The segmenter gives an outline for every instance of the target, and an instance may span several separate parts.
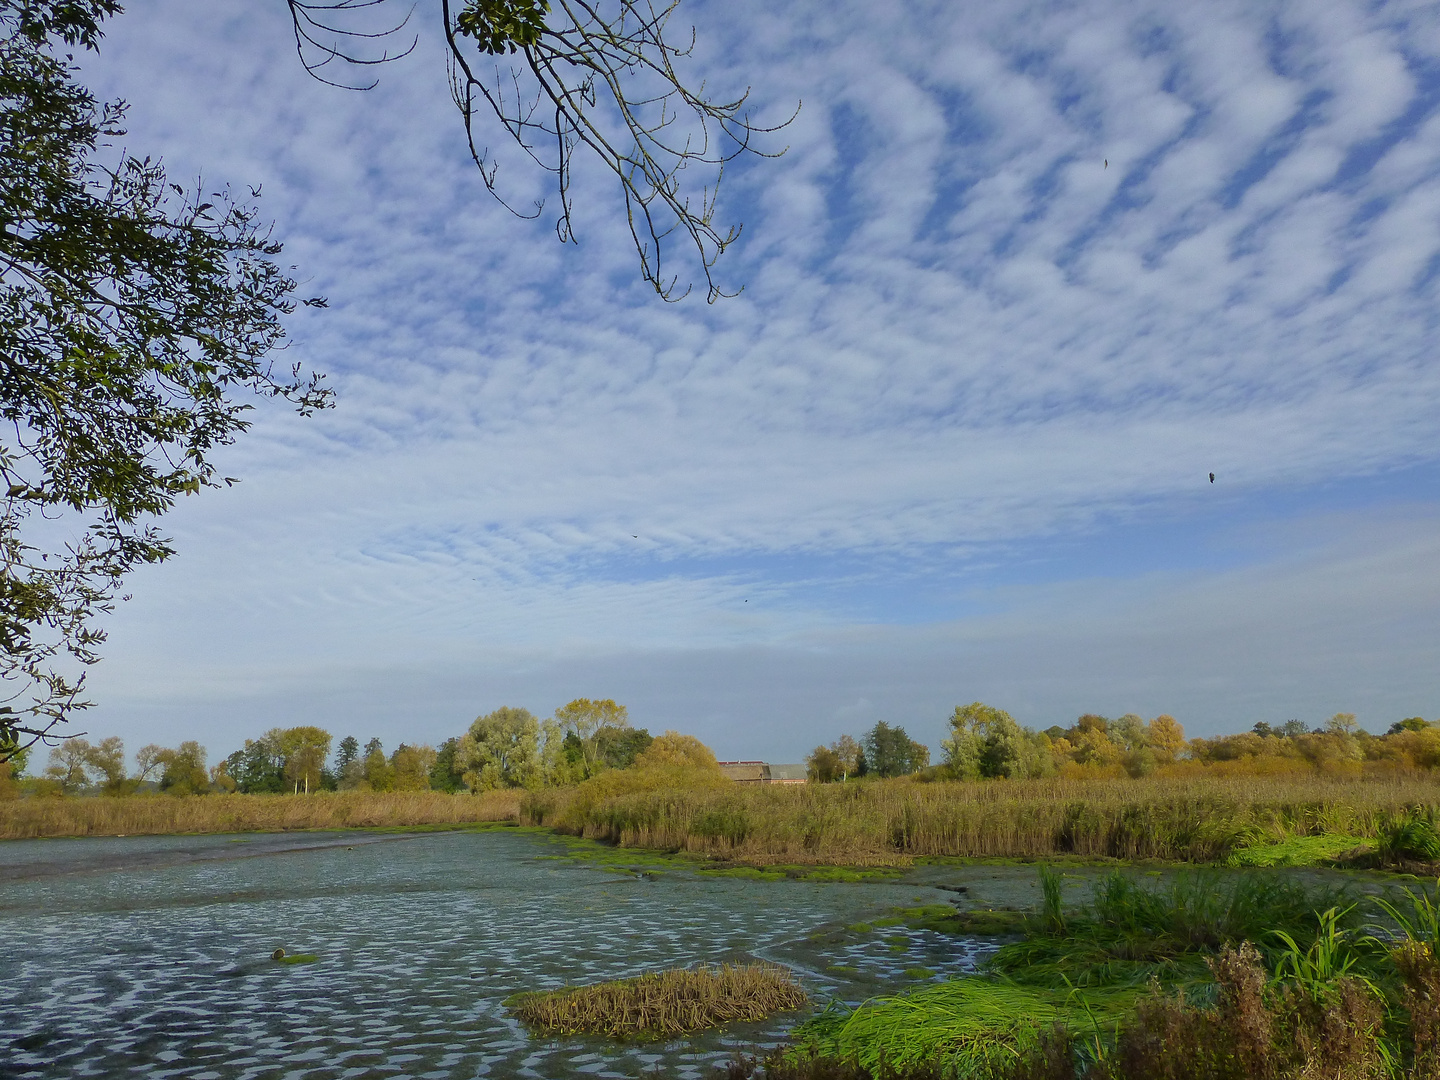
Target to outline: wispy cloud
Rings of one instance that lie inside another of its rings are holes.
[[[308,81],[293,57],[283,5],[170,0],[127,11],[88,70],[100,89],[131,99],[131,145],[164,156],[177,173],[259,184],[291,257],[334,307],[295,320],[295,355],[333,374],[341,407],[309,422],[268,409],[226,463],[243,487],[190,502],[173,517],[182,559],[142,578],[136,608],[117,623],[116,652],[216,716],[270,684],[323,711],[335,684],[299,689],[294,672],[382,670],[399,685],[422,684],[428,657],[515,646],[533,657],[751,648],[778,657],[795,641],[887,617],[818,598],[814,584],[837,559],[864,559],[905,573],[1015,567],[1017,546],[1085,536],[1102,547],[1115,529],[1158,520],[1249,521],[1279,496],[1434,462],[1440,367],[1433,362],[1440,269],[1440,16],[1424,4],[790,4],[696,4],[700,68],[721,89],[752,84],[759,115],[780,117],[803,98],[786,157],[733,170],[723,208],[747,222],[727,271],[748,290],[726,303],[665,306],[641,289],[609,186],[581,170],[580,246],[567,248],[489,202],[466,156],[434,35],[367,94],[349,94]],[[1297,675],[1237,668],[1203,684],[1172,678],[1173,695],[1212,705],[1293,698]],[[414,705],[427,724],[496,704],[475,687]],[[155,698],[114,670],[101,677],[117,716]],[[946,686],[948,630],[934,630],[928,685]],[[509,171],[519,201],[542,194],[533,177]],[[846,701],[886,699],[858,684]],[[1256,589],[1227,576],[1206,587]]]

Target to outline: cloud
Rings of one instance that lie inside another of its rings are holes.
[[[936,710],[953,706],[946,668],[958,611],[932,611],[930,631],[911,628],[898,610],[816,593],[835,565],[868,562],[922,577],[941,561],[997,582],[1028,572],[1019,552],[1082,540],[1097,559],[1121,530],[1195,518],[1207,529],[1258,519],[1275,500],[1303,494],[1320,513],[1327,488],[1433,464],[1440,371],[1433,362],[1440,249],[1440,21],[1428,5],[1046,5],[700,4],[698,68],[720,91],[752,85],[757,116],[782,117],[804,98],[783,158],[734,166],[719,207],[747,229],[720,269],[747,292],[719,305],[661,305],[640,283],[613,185],[587,165],[577,170],[579,245],[564,245],[490,201],[467,157],[434,33],[363,95],[318,85],[296,63],[283,5],[168,0],[126,11],[85,73],[102,92],[132,101],[130,146],[164,156],[174,174],[260,185],[290,258],[333,307],[296,316],[291,356],[331,373],[340,408],[307,422],[268,406],[223,463],[241,488],[188,501],[170,520],[182,557],[140,578],[111,650],[135,671],[100,676],[118,718],[172,697],[216,717],[284,692],[314,710],[407,692],[417,724],[470,712],[479,684],[435,670],[432,657],[494,675],[513,663],[571,686],[568,655],[680,713],[684,695],[655,656],[689,657],[701,687],[734,656],[769,672],[831,634],[857,634],[845,668],[897,685],[865,656],[915,633]],[[1199,677],[1164,664],[1148,701],[1279,702],[1318,698],[1242,664]],[[885,696],[856,676],[827,698],[832,669],[806,659],[781,697],[806,716]],[[776,683],[767,674],[726,722],[758,732]],[[543,180],[504,159],[505,181],[520,204],[543,195]],[[1383,604],[1334,601],[1389,642]],[[1218,576],[1194,588],[1258,590],[1275,565],[1264,556],[1254,579]],[[1064,677],[1104,698],[1098,679],[1056,660],[1050,709]],[[1215,611],[1174,638],[1207,649]],[[1253,646],[1275,627],[1257,623],[1239,639]],[[763,597],[766,616],[733,611]],[[1304,607],[1298,586],[1275,604]],[[1433,499],[1423,484],[1396,499]],[[964,631],[1005,636],[997,622]]]

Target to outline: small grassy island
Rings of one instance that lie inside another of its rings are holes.
[[[617,1038],[650,1039],[670,1038],[730,1023],[760,1020],[777,1013],[794,1011],[805,1007],[810,999],[789,969],[774,964],[760,964],[707,966],[651,973],[635,978],[519,995],[506,1002],[515,1016],[542,1035],[597,1034]]]

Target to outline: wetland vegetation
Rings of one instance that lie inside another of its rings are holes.
[[[1183,871],[1168,881],[1145,884],[1118,870],[1100,879],[1087,903],[1065,906],[1059,874],[1042,867],[1043,905],[1009,927],[1014,933],[980,974],[941,982],[907,994],[877,997],[852,1008],[832,1006],[798,1026],[791,1046],[763,1062],[736,1062],[731,1077],[761,1074],[774,1080],[872,1077],[1001,1080],[1255,1080],[1432,1078],[1440,1071],[1440,906],[1435,889],[1409,887],[1368,899],[1345,888],[1309,889],[1263,872]]]
[[[197,747],[150,754],[162,780],[123,788],[115,744],[66,744],[45,777],[10,784],[0,826],[8,837],[307,829],[516,827],[552,845],[540,858],[589,863],[616,882],[719,879],[892,887],[923,879],[955,900],[865,914],[826,931],[839,954],[821,972],[865,986],[846,950],[865,940],[897,956],[868,999],[837,998],[799,1022],[788,1045],[759,1061],[736,1059],[731,1074],[786,1078],[939,1077],[1021,1080],[1400,1078],[1440,1077],[1440,898],[1411,876],[1440,874],[1440,727],[1411,717],[1380,737],[1359,732],[1342,713],[1317,731],[1288,726],[1189,742],[1172,719],[1082,717],[1072,728],[1037,733],[980,704],[958,709],[938,766],[896,727],[835,743],[832,763],[816,752],[809,785],[740,784],[727,779],[709,750],[690,735],[632,732],[616,703],[579,700],[543,724],[524,710],[497,710],[437,751],[403,747],[390,756],[352,740],[327,774],[328,734],[311,728],[270,732],[205,775]],[[751,959],[697,965],[680,957],[683,967],[512,996],[507,1007],[534,1032],[659,1040],[806,1009],[805,976]],[[987,862],[1038,861],[1036,904],[989,909],[949,877],[965,877]],[[971,959],[906,959],[905,929],[943,934]],[[1330,867],[1328,875],[1296,876],[1295,867]]]
[[[514,1016],[541,1034],[596,1034],[619,1038],[664,1039],[737,1022],[760,1020],[777,1013],[799,1010],[809,1004],[809,997],[790,969],[776,964],[722,964],[650,973],[634,978],[518,995],[507,1003]]]

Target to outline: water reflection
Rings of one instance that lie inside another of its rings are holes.
[[[793,965],[817,999],[854,1000],[970,968],[984,954],[983,946],[896,926],[865,935],[819,934],[902,906],[954,900],[918,879],[881,885],[762,882],[666,873],[650,879],[622,877],[553,858],[554,845],[540,835],[505,831],[394,835],[349,834],[26,841],[0,845],[0,918],[7,947],[0,962],[0,1076],[247,1078],[636,1076],[662,1065],[669,1076],[700,1077],[739,1048],[766,1047],[782,1039],[795,1017],[666,1044],[629,1045],[591,1039],[535,1040],[505,1013],[501,1002],[516,991],[616,978],[662,967],[759,957]],[[999,886],[1031,888],[1033,869],[985,875]],[[269,960],[276,946],[318,956],[315,963],[286,966]]]

